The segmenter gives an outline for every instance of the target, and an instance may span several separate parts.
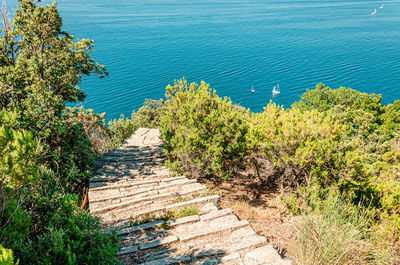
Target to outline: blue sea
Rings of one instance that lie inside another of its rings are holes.
[[[171,84],[177,79],[184,77],[190,82],[206,81],[216,90],[218,95],[230,97],[233,101],[256,112],[261,111],[271,100],[286,107],[298,100],[300,95],[322,82],[333,88],[345,86],[369,93],[383,94],[384,104],[400,98],[400,1],[298,0],[95,0],[61,0],[57,2],[63,19],[64,29],[79,38],[89,38],[94,40],[96,47],[94,58],[106,66],[111,75],[101,80],[94,76],[85,79],[80,86],[88,93],[84,107],[92,108],[97,112],[106,112],[108,119],[117,118],[122,113],[129,116],[133,109],[138,109],[146,98],[158,99],[164,96],[166,85]],[[276,97],[272,98],[272,88],[278,81],[282,92]],[[7,0],[9,7],[16,6],[15,1]],[[253,85],[256,93],[249,93]],[[370,14],[377,7],[376,15]],[[52,1],[43,0],[44,5]],[[383,2],[385,8],[379,9]]]

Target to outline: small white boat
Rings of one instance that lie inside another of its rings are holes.
[[[281,94],[280,93],[279,82],[276,87],[275,85],[272,91],[273,95]]]
[[[255,91],[253,86],[252,85],[251,92],[252,93],[256,92]]]
[[[375,15],[377,11],[376,8],[375,8],[373,12],[372,11],[371,15]]]
[[[383,9],[384,8],[384,4],[382,4],[379,8],[379,9]]]

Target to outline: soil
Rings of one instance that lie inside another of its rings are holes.
[[[294,249],[295,245],[293,236],[295,225],[299,218],[290,214],[282,205],[280,197],[289,193],[274,185],[268,186],[264,185],[256,178],[252,176],[242,176],[237,178],[229,180],[229,182],[215,182],[208,179],[201,179],[200,182],[208,186],[210,190],[220,195],[222,208],[232,208],[237,216],[243,220],[248,220],[252,226],[259,235],[265,236],[283,258],[288,258],[294,261]]]

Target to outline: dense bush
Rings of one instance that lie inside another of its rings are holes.
[[[90,140],[91,149],[94,153],[96,157],[108,151],[114,147],[109,128],[105,125],[105,113],[100,114],[96,113],[91,109],[84,109],[83,106],[71,108],[67,107],[63,115],[71,122],[82,125],[84,134],[83,135]]]
[[[217,176],[222,178],[231,176],[242,162],[246,155],[245,138],[248,128],[249,112],[244,109],[234,105],[228,98],[223,99],[219,98],[209,85],[202,81],[199,87],[196,83],[188,84],[184,79],[175,82],[174,86],[169,85],[166,89],[166,100],[163,115],[161,121],[161,134],[168,159],[169,166],[179,173],[190,173],[196,176],[206,176],[210,175]]]
[[[23,264],[113,264],[116,262],[115,253],[117,246],[116,236],[102,234],[99,220],[90,216],[86,209],[81,211],[78,206],[78,197],[75,195],[59,193],[54,193],[51,198],[43,198],[37,202],[38,205],[32,215],[32,221],[31,230],[35,232],[28,239],[20,240],[14,240],[10,245]]]
[[[343,172],[344,164],[344,158],[345,152],[351,147],[349,136],[351,132],[347,127],[341,124],[329,115],[325,115],[315,110],[305,111],[303,112],[295,108],[286,110],[272,103],[266,107],[264,112],[260,113],[254,115],[252,120],[247,138],[248,147],[252,150],[252,155],[258,163],[257,164],[258,171],[263,171],[267,165],[260,163],[260,161],[268,161],[273,164],[274,169],[269,176],[263,176],[271,181],[273,177],[278,177],[278,180],[286,185],[311,184],[314,176],[318,176],[319,181],[324,185],[329,185],[333,182],[337,181],[341,174],[346,174]]]
[[[24,264],[115,264],[115,251],[117,242],[114,236],[101,234],[99,221],[90,215],[84,210],[79,213],[79,198],[72,193],[81,194],[90,176],[96,155],[105,150],[93,148],[96,143],[93,137],[102,132],[97,130],[102,117],[88,111],[67,108],[66,104],[84,100],[85,95],[78,85],[84,75],[95,73],[101,77],[107,74],[103,66],[97,64],[89,55],[94,50],[92,41],[83,39],[75,42],[74,37],[61,29],[62,22],[55,4],[44,6],[37,6],[32,0],[21,0],[12,23],[3,11],[3,34],[0,40],[0,107],[2,110],[0,115],[0,243],[5,248],[13,250],[14,256]]]
[[[0,245],[0,264],[7,265],[15,265],[20,263],[18,262],[14,263],[14,259],[13,254],[11,249],[7,249]]]
[[[380,95],[362,93],[348,88],[332,89],[319,84],[315,90],[309,91],[302,96],[302,100],[293,106],[304,111],[311,108],[315,108],[324,113],[332,116],[342,124],[353,128],[351,150],[347,151],[345,157],[345,166],[351,174],[338,182],[338,186],[343,193],[352,194],[357,204],[361,201],[377,208],[381,212],[378,217],[381,227],[375,230],[383,232],[383,237],[389,241],[396,242],[400,239],[400,158],[400,144],[399,140],[400,128],[400,113],[399,100],[386,106],[382,105]],[[343,165],[340,169],[344,169]]]
[[[235,166],[241,166],[250,161],[255,168],[255,173],[265,184],[278,182],[284,187],[290,186],[295,189],[289,208],[298,214],[303,212],[311,206],[300,202],[305,201],[325,201],[331,190],[346,199],[344,203],[350,208],[356,205],[364,211],[376,211],[375,215],[366,226],[373,231],[366,241],[373,248],[377,246],[398,246],[400,231],[400,127],[399,100],[386,106],[382,105],[380,95],[362,93],[348,88],[332,89],[321,84],[301,96],[301,100],[288,109],[270,103],[262,113],[251,113],[231,103],[228,99],[222,100],[203,82],[199,87],[195,84],[188,85],[185,80],[180,80],[173,86],[167,86],[167,99],[161,123],[161,131],[170,167],[180,173],[188,172],[196,176],[201,175],[227,176],[234,173]],[[308,220],[307,226],[312,227],[321,225],[325,232],[343,229],[340,225],[335,227],[330,226],[331,219],[316,216]],[[298,191],[302,186],[314,191],[312,194],[299,196]],[[372,252],[367,247],[361,255],[366,259]],[[334,215],[331,208],[324,208],[327,215]],[[349,227],[350,234],[358,230],[357,226]],[[363,246],[355,244],[356,251],[361,250]],[[360,238],[354,237],[348,243]],[[353,251],[349,256],[358,254]],[[353,211],[354,216],[360,215]],[[334,245],[338,242],[330,241]]]

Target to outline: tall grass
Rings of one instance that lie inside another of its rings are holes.
[[[302,221],[297,227],[296,234],[297,247],[296,252],[296,259],[299,264],[306,265],[345,265],[386,264],[391,264],[390,258],[387,250],[379,248],[372,243],[370,232],[368,228],[373,221],[373,215],[369,212],[357,208],[339,196],[335,195],[322,202],[320,206],[303,216]]]

